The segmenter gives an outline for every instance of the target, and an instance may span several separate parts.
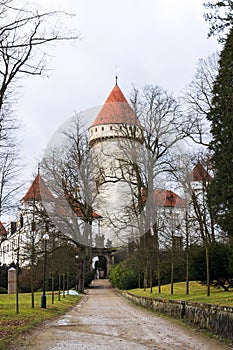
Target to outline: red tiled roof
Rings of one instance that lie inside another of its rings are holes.
[[[84,216],[84,214],[81,208],[79,203],[72,200],[72,196],[71,196],[67,196],[68,202],[69,202],[69,197],[70,197],[71,202],[68,204],[70,204],[71,207],[74,212],[78,217],[83,218]],[[101,216],[94,211],[92,209],[91,216],[93,218],[101,218]],[[84,212],[87,209],[91,209],[91,207],[87,208],[83,208]],[[64,216],[65,214],[65,209],[63,214]],[[73,205],[71,204],[73,201]]]
[[[139,121],[134,112],[128,103],[125,97],[120,89],[118,85],[115,85],[105,102],[96,118],[92,124],[91,127],[99,125],[108,124],[126,124],[142,126]]]
[[[156,189],[153,192],[153,201],[155,206],[164,207],[176,207],[185,208],[186,206],[186,200],[182,198],[174,192],[170,190]],[[146,191],[144,190],[143,192],[144,196],[143,200],[146,201]]]
[[[73,203],[73,205],[70,203],[68,199],[64,201],[64,198],[63,201],[53,198],[53,204],[55,204],[54,211],[59,217],[65,217],[70,215],[69,212],[69,206],[78,218],[84,218],[84,215],[78,203]],[[93,219],[97,218],[101,218],[101,216],[94,211],[92,211],[92,215],[91,216]],[[68,195],[67,197],[69,197]]]
[[[43,180],[39,174],[38,174],[34,180],[32,184],[25,195],[22,199],[21,201],[41,201],[43,196],[43,199],[52,199],[53,197],[52,193],[50,191]]]
[[[34,180],[32,184],[25,195],[22,199],[21,201],[40,201],[43,199],[52,200],[52,202],[56,204],[56,214],[63,216],[67,215],[66,210],[66,206],[62,206],[61,202],[60,202],[54,198],[54,197],[46,185],[44,181],[40,175],[38,174]],[[83,217],[81,210],[77,205],[73,210],[78,217]],[[97,214],[97,213],[93,211],[92,213],[92,217],[94,218],[98,218],[102,217]]]
[[[106,103],[115,103],[117,102],[122,103],[120,102],[124,103],[128,103],[124,95],[118,85],[115,85],[114,88],[113,88],[105,102]]]
[[[74,207],[74,211],[77,216],[81,218],[85,217],[84,216],[82,212],[80,207],[76,207],[75,209]],[[101,218],[101,216],[95,212],[93,210],[92,212],[92,218]]]
[[[166,199],[164,205],[166,207],[178,207],[185,208],[186,206],[186,200],[178,195],[172,191],[170,190],[166,190]]]
[[[56,216],[57,215],[61,217],[69,216],[68,210],[67,210],[66,206],[62,206],[58,204],[55,209]],[[80,218],[84,218],[84,216],[82,212],[80,207],[74,207],[76,208],[72,208],[72,209],[76,215],[76,216]],[[93,210],[92,213],[92,218],[95,219],[101,218],[101,216],[95,212]]]
[[[0,220],[0,235],[7,236],[7,232],[4,226]]]
[[[212,179],[212,178],[209,174],[204,168],[202,164],[199,161],[194,168],[191,175],[192,179],[192,181],[208,181]]]

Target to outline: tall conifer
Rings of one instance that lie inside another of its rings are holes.
[[[211,123],[211,130],[213,138],[210,144],[210,148],[212,152],[212,161],[215,174],[210,186],[208,193],[209,202],[211,206],[216,221],[225,232],[233,239],[233,27],[226,38],[225,44],[221,53],[219,63],[219,71],[213,87],[213,92],[212,107],[208,115],[208,118]]]

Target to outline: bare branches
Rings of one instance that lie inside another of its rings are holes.
[[[196,143],[205,146],[209,146],[210,136],[210,130],[209,123],[207,120],[207,115],[209,112],[211,106],[212,96],[212,90],[214,81],[218,71],[218,53],[213,53],[213,54],[206,59],[207,60],[201,59],[199,60],[194,78],[190,84],[184,89],[182,98],[183,106],[183,114],[186,114],[188,116],[188,120],[190,127],[186,132],[186,136],[192,139]]]
[[[18,176],[22,168],[17,164],[17,157],[14,151],[8,149],[0,153],[0,215],[8,213],[8,214],[16,208],[16,202],[14,199],[14,197],[22,186],[18,180]],[[14,181],[14,186],[11,185]]]
[[[43,158],[42,167],[43,174],[42,176],[53,196],[49,199],[43,198],[43,203],[51,220],[59,228],[60,232],[78,244],[82,244],[92,246],[92,232],[91,227],[92,223],[96,217],[93,213],[92,205],[94,196],[93,190],[92,161],[91,154],[86,132],[82,126],[82,121],[79,115],[75,115],[70,122],[66,129],[61,129],[57,136],[61,138],[59,145],[55,148],[53,146],[46,151]]]
[[[9,167],[8,172],[4,171],[6,165],[12,167],[12,171],[16,171],[16,164],[18,164],[17,152],[16,131],[20,127],[13,116],[13,106],[15,105],[17,97],[17,85],[20,79],[29,75],[42,75],[46,70],[47,60],[49,53],[49,47],[54,43],[65,40],[74,40],[78,39],[79,35],[76,30],[66,27],[67,20],[71,20],[74,16],[70,14],[58,11],[44,12],[40,12],[36,6],[27,2],[23,3],[17,0],[2,0],[0,3],[0,164],[2,168],[1,177],[0,209],[4,197],[12,195],[12,189],[6,188],[6,183],[15,182]]]
[[[40,75],[44,72],[46,65],[46,58],[49,52],[45,53],[45,45],[48,51],[48,45],[59,41],[70,40],[74,40],[78,39],[79,35],[76,31],[66,28],[63,24],[67,19],[71,19],[73,15],[58,11],[54,11],[45,13],[40,13],[34,6],[28,9],[28,5],[24,7],[18,5],[12,6],[15,2],[14,0],[0,3],[0,15],[1,19],[0,36],[0,73],[2,77],[0,83],[0,91],[1,103],[7,89],[14,80],[25,75]]]

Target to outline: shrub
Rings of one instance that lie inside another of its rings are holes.
[[[133,268],[128,265],[127,260],[111,267],[109,275],[109,279],[112,285],[117,288],[122,289],[132,289],[137,287],[138,278],[137,273]]]
[[[232,248],[227,244],[216,242],[209,245],[209,259],[210,277],[211,283],[218,287],[222,287],[226,291],[233,287],[233,257]],[[206,254],[204,246],[195,246],[191,248],[190,265],[190,275],[191,279],[200,281],[206,284]]]
[[[0,294],[7,294],[8,292],[6,288],[0,287]]]

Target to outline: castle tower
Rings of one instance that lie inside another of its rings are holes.
[[[208,184],[212,179],[212,178],[208,172],[200,161],[199,160],[193,169],[190,178],[191,183],[192,187],[192,190],[196,191],[197,193],[199,192],[203,194],[204,193],[206,193],[206,189]]]
[[[143,130],[140,122],[133,111],[119,87],[116,83],[105,102],[96,118],[89,129],[89,141],[92,148],[94,178],[96,185],[97,195],[94,204],[94,208],[103,218],[101,233],[105,235],[105,240],[111,241],[114,248],[128,243],[128,238],[131,234],[132,228],[129,222],[129,208],[132,207],[133,185],[135,186],[135,174],[133,170],[133,164],[139,161],[140,155],[140,149],[143,142]]]

